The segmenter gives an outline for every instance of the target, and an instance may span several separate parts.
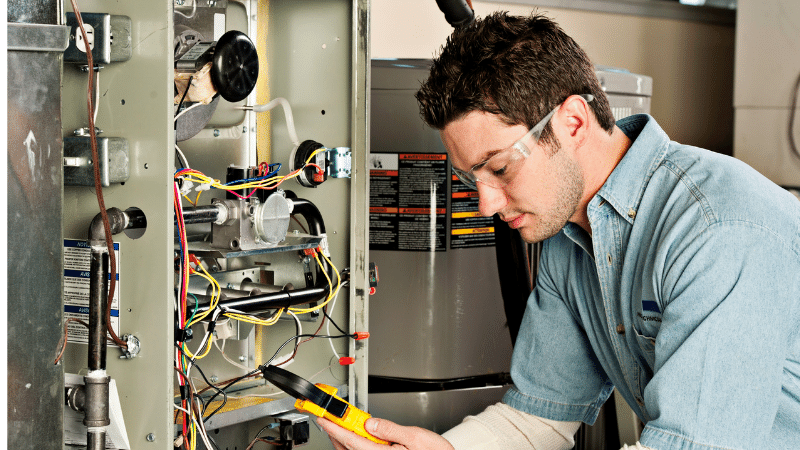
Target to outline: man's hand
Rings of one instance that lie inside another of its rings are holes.
[[[417,427],[404,427],[387,420],[371,418],[365,422],[365,429],[374,436],[393,443],[390,447],[395,448],[413,450],[454,450],[451,444],[445,439],[436,433]],[[375,443],[322,418],[318,418],[317,422],[329,436],[336,450],[386,450],[387,446]]]

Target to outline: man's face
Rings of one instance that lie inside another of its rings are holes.
[[[481,215],[490,216],[496,213],[514,229],[518,229],[523,239],[528,242],[538,242],[557,234],[576,213],[584,188],[583,174],[579,165],[558,145],[540,145],[531,138],[525,143],[530,151],[516,176],[501,188],[491,187],[478,180],[479,208]],[[441,132],[442,140],[449,153],[453,166],[466,172],[475,165],[485,161],[491,156],[510,147],[529,130],[523,125],[508,126],[496,115],[478,111],[473,111],[458,120],[451,122]]]

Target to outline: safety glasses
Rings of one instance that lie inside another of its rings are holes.
[[[559,104],[521,138],[511,146],[494,154],[487,159],[475,165],[468,172],[452,167],[453,171],[464,184],[473,189],[477,189],[477,182],[495,188],[503,188],[514,179],[519,172],[525,160],[530,154],[530,149],[525,143],[530,137],[537,143],[543,130],[561,105]],[[580,95],[587,103],[593,101],[594,97],[588,93]]]

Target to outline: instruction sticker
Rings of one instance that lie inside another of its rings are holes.
[[[377,154],[370,155],[370,249],[377,250],[422,251],[445,251],[446,217],[447,155],[438,153],[419,153]]]
[[[457,176],[451,175],[451,216],[450,249],[495,246],[494,224],[492,217],[483,217],[479,211],[478,192],[468,187]]]
[[[89,317],[89,304],[91,249],[85,240],[64,239],[64,320],[71,318],[76,318],[88,323]],[[120,325],[119,321],[120,283],[120,258],[119,243],[115,242],[114,247],[116,262],[116,284],[110,314],[111,325],[116,334],[119,335]],[[88,331],[86,327],[73,321],[69,324],[68,342],[88,344]],[[109,342],[108,346],[117,346]]]

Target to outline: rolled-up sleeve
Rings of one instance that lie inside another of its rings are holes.
[[[509,390],[504,397],[504,403],[527,413],[558,421],[581,421],[592,425],[597,417],[600,408],[613,390],[613,386],[600,365],[581,325],[574,316],[575,312],[561,297],[556,288],[551,270],[562,270],[559,264],[550,264],[561,258],[557,251],[549,251],[546,247],[541,260],[536,287],[529,298],[513,354],[511,372],[515,387]],[[565,248],[556,242],[548,241],[544,245]],[[551,239],[567,239],[560,235]]]

